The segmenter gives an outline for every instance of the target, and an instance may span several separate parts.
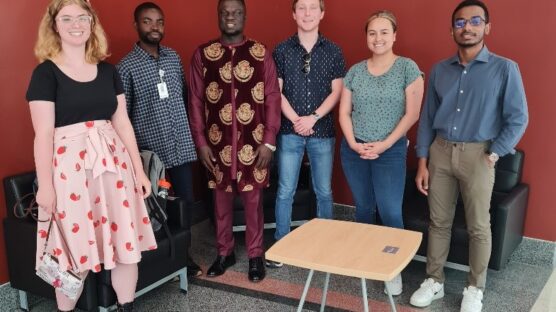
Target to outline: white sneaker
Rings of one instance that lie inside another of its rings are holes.
[[[432,301],[442,298],[444,295],[444,289],[443,285],[437,282],[431,278],[427,278],[420,286],[420,288],[413,293],[410,299],[410,304],[417,307],[426,307],[430,305]]]
[[[481,312],[483,303],[482,305],[483,291],[473,286],[469,286],[464,288],[463,295],[463,300],[462,300],[460,312]]]
[[[397,296],[401,294],[402,292],[402,278],[401,274],[396,275],[391,281],[386,281],[385,284],[386,284],[388,288],[386,288],[385,286],[384,293],[388,295],[388,289],[389,289],[391,293],[393,296]]]

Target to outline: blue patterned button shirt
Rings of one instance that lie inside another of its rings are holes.
[[[133,50],[121,60],[117,67],[121,77],[126,97],[128,114],[133,125],[139,148],[154,151],[161,159],[167,168],[173,167],[197,160],[196,153],[191,134],[188,118],[186,113],[187,87],[184,76],[183,67],[179,56],[174,50],[160,45],[158,59],[152,56],[135,44]],[[162,80],[166,83],[169,97],[161,100],[157,86],[161,81],[159,70],[163,70]]]
[[[299,116],[307,116],[314,112],[332,92],[332,81],[339,78],[343,78],[345,74],[345,62],[341,49],[335,44],[320,34],[318,39],[311,52],[310,71],[306,74],[302,71],[304,64],[304,56],[307,52],[300,43],[297,33],[283,42],[277,45],[273,53],[273,57],[275,61],[279,78],[283,80],[282,92],[292,107]],[[335,136],[333,114],[331,112],[317,121],[313,128],[314,133],[308,137],[327,138]],[[280,134],[296,134],[292,122],[282,115]]]

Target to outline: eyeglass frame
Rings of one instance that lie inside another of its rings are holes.
[[[453,24],[453,28],[456,29],[463,29],[468,23],[472,26],[476,27],[481,25],[483,22],[486,23],[486,19],[481,16],[472,16],[472,17],[468,19],[460,18],[454,20]],[[456,24],[459,22],[463,22],[463,24],[461,25]]]
[[[311,58],[311,53],[305,53],[302,58],[304,63],[302,68],[301,69],[302,72],[307,75],[308,74],[310,73],[310,64],[312,57]]]
[[[89,25],[93,22],[93,17],[89,15],[85,14],[83,14],[78,16],[74,16],[64,15],[56,18],[56,21],[60,22],[65,25],[72,25],[76,23],[80,25]]]

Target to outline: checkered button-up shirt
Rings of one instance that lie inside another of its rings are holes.
[[[182,64],[179,56],[174,50],[160,45],[158,59],[152,56],[136,44],[131,52],[124,57],[117,66],[124,86],[127,104],[128,114],[133,125],[139,148],[150,150],[156,153],[164,163],[167,168],[173,167],[196,160],[196,151],[193,143],[186,111],[187,93],[187,85],[185,81]],[[162,80],[166,83],[169,96],[161,100],[157,86]],[[162,77],[159,70],[163,71]]]

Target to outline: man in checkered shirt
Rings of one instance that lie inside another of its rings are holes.
[[[179,55],[173,50],[159,44],[164,36],[164,16],[160,7],[152,2],[145,2],[136,7],[134,14],[134,25],[138,33],[139,41],[134,45],[132,50],[121,60],[117,67],[123,83],[127,104],[128,114],[133,125],[138,144],[141,149],[149,150],[155,152],[163,162],[176,196],[184,198],[189,202],[193,202],[191,162],[196,161],[196,154],[186,113],[187,91],[182,65]],[[202,273],[200,268],[189,258],[188,275],[198,276]]]

